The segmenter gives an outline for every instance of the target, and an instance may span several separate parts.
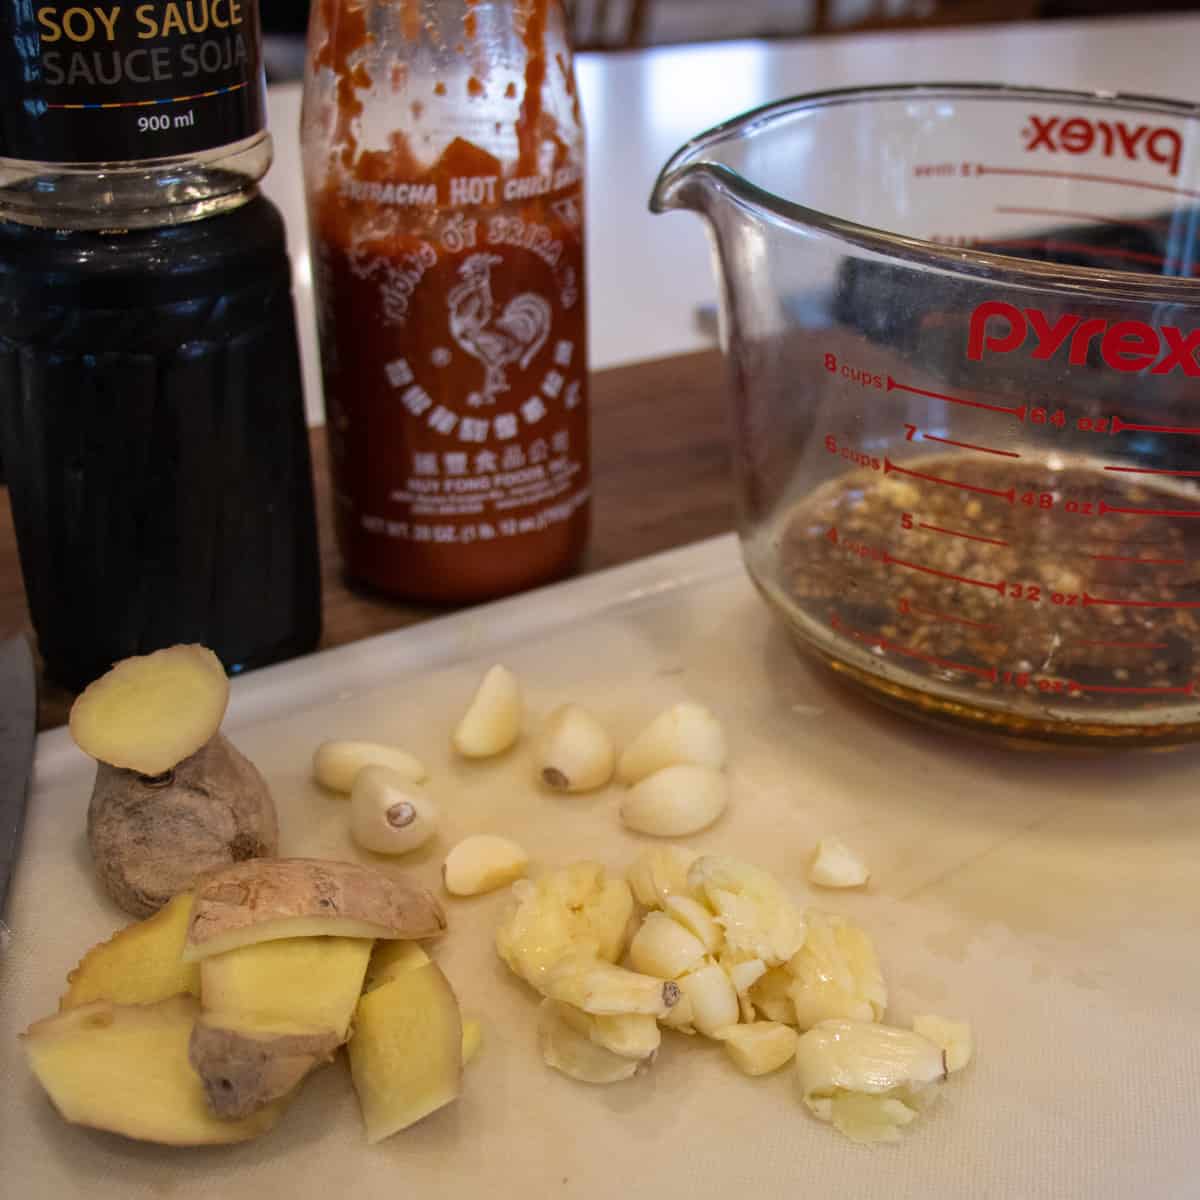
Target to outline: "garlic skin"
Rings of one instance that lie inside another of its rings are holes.
[[[692,764],[718,770],[725,765],[727,754],[725,736],[720,722],[706,707],[693,702],[682,702],[674,705],[658,715],[623,752],[617,766],[618,779],[629,786],[665,767],[683,764]]]
[[[510,839],[494,835],[473,835],[457,843],[448,854],[443,865],[443,879],[446,890],[453,895],[465,897],[480,895],[507,885],[526,874],[530,858],[520,845]]]
[[[615,749],[610,736],[595,716],[586,709],[574,704],[566,704],[555,710],[547,720],[539,735],[535,755],[535,764],[539,780],[553,791],[572,793],[588,792],[604,786],[611,780],[615,762]]]
[[[452,734],[452,745],[461,756],[474,759],[492,757],[512,748],[519,736],[523,712],[523,705],[519,683],[515,675],[503,665],[495,665],[485,673],[465,713]]]
[[[414,783],[422,783],[427,777],[426,768],[419,759],[399,747],[367,741],[345,740],[327,740],[319,745],[313,756],[312,769],[315,780],[322,786],[339,793],[349,794],[360,770],[367,766],[374,765],[389,767]]]
[[[624,824],[636,832],[659,837],[687,836],[705,829],[719,818],[728,804],[728,782],[722,773],[708,767],[684,764],[666,767],[642,779],[627,792],[621,803],[621,817]]]
[[[428,794],[401,774],[383,766],[367,766],[358,771],[351,794],[350,830],[353,838],[362,848],[379,854],[396,855],[408,853],[425,844],[435,834],[440,818],[438,807]]]
[[[818,841],[813,861],[809,869],[808,878],[815,885],[830,888],[850,888],[864,886],[870,878],[870,870],[860,856],[837,837],[829,836]]]

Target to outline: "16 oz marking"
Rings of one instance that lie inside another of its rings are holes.
[[[172,116],[165,114],[144,115],[137,118],[138,133],[160,132],[175,128],[185,128],[193,126],[195,122],[194,111],[190,109],[185,112]]]

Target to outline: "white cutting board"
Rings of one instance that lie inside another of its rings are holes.
[[[519,838],[540,867],[589,856],[621,870],[644,842],[618,826],[616,790],[567,799],[538,792],[524,747],[491,766],[454,763],[446,737],[483,667],[502,659],[524,680],[531,721],[565,699],[590,705],[623,741],[665,704],[688,696],[712,706],[730,733],[733,803],[725,818],[690,844],[746,857],[775,871],[800,900],[850,914],[874,934],[885,966],[896,1023],[924,1010],[970,1019],[977,1033],[978,1060],[948,1084],[943,1102],[896,1146],[859,1148],[806,1114],[788,1069],[758,1081],[739,1076],[717,1046],[671,1034],[648,1076],[605,1088],[578,1084],[544,1068],[535,1045],[535,997],[497,961],[490,937],[505,896],[446,902],[451,929],[437,952],[467,1011],[481,1016],[486,1033],[460,1102],[375,1148],[366,1146],[343,1062],[314,1076],[273,1134],[243,1147],[170,1151],[64,1125],[25,1068],[16,1032],[54,1009],[66,974],[85,949],[123,921],[94,885],[82,832],[92,769],[60,730],[40,739],[33,800],[10,910],[15,943],[0,964],[0,1192],[7,1198],[243,1198],[546,1197],[877,1197],[895,1200],[1178,1199],[1200,1195],[1200,761],[1197,751],[1072,759],[990,747],[931,731],[860,702],[796,656],[742,574],[733,538],[722,539],[257,673],[236,683],[226,730],[268,777],[279,807],[284,854],[355,858],[341,801],[308,781],[311,749],[330,735],[398,741],[427,759],[446,817],[439,841],[401,866],[436,888],[443,851],[464,833],[490,830]],[[865,893],[817,893],[805,883],[805,863],[817,837],[839,833],[865,854],[875,873]]]

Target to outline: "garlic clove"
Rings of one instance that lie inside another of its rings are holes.
[[[912,1023],[913,1031],[941,1047],[944,1053],[947,1071],[953,1073],[961,1070],[967,1066],[973,1057],[974,1046],[971,1026],[966,1022],[954,1020],[930,1014],[914,1016]]]
[[[946,1074],[944,1050],[918,1033],[870,1022],[830,1019],[819,1024],[799,1037],[795,1057],[797,1079],[804,1102],[817,1118],[832,1122],[839,1130],[858,1141],[888,1141],[897,1139],[899,1128],[913,1121],[917,1112],[935,1097]]]
[[[494,835],[473,835],[457,843],[448,854],[443,865],[443,879],[447,891],[454,895],[467,897],[483,894],[500,888],[525,875],[529,865],[529,858],[521,846],[512,840]]]
[[[664,908],[668,897],[687,892],[687,869],[697,856],[694,852],[675,846],[648,847],[640,853],[627,872],[627,879],[639,904],[648,909]]]
[[[640,1061],[620,1056],[593,1041],[573,1027],[563,1018],[568,1006],[546,999],[540,1005],[538,1029],[539,1042],[544,1060],[549,1066],[578,1081],[597,1084],[611,1083],[632,1077],[639,1069]]]
[[[617,768],[618,777],[622,783],[631,785],[665,767],[680,764],[693,764],[719,770],[726,762],[726,744],[723,730],[719,721],[708,709],[697,703],[683,702],[674,705],[657,716],[622,753]]]
[[[813,861],[808,872],[809,881],[819,886],[833,888],[849,888],[862,886],[868,882],[871,874],[864,861],[839,838],[830,836],[821,839],[818,843]]]
[[[327,740],[319,745],[313,756],[313,776],[319,784],[335,792],[349,794],[359,771],[364,767],[374,765],[387,767],[414,783],[422,783],[427,777],[427,771],[419,759],[399,747],[367,741],[345,740]]]
[[[629,963],[635,971],[665,979],[675,979],[700,965],[705,957],[705,947],[698,938],[670,917],[660,912],[650,912],[633,938],[629,948]]]
[[[737,1024],[716,1031],[713,1036],[724,1044],[726,1052],[737,1067],[746,1075],[757,1076],[775,1071],[791,1060],[795,1053],[798,1040],[798,1034],[787,1025],[765,1021],[748,1024]]]
[[[394,855],[408,853],[426,843],[436,832],[440,814],[434,801],[420,786],[388,767],[366,766],[357,773],[351,793],[350,829],[354,840],[363,848],[376,853]]]
[[[689,998],[692,1008],[692,1024],[697,1031],[711,1037],[719,1030],[738,1023],[740,1014],[737,993],[725,972],[718,964],[708,964],[681,977],[677,982],[680,991]]]
[[[554,791],[574,793],[590,791],[604,786],[611,780],[615,759],[615,752],[611,738],[595,716],[580,706],[568,703],[554,711],[547,720],[539,736],[535,759],[539,780]]]
[[[640,973],[597,959],[569,953],[549,968],[539,984],[544,995],[595,1015],[616,1015],[628,1013],[640,1013],[661,1017],[679,1000],[680,988],[676,983]]]
[[[700,940],[708,954],[713,955],[720,951],[724,938],[724,933],[710,911],[692,896],[677,894],[669,894],[662,903],[662,908],[665,913],[688,930]]]
[[[523,707],[519,683],[515,675],[502,665],[495,665],[485,673],[468,708],[453,733],[452,744],[457,752],[467,758],[484,758],[497,755],[509,749],[519,738]]]
[[[825,1020],[841,1018],[869,1021],[881,1020],[886,1009],[888,996],[875,946],[868,934],[855,924],[839,916],[810,909],[806,914],[807,934],[804,945],[788,962],[787,969],[793,980],[790,991],[796,1026],[803,1031]]]
[[[685,836],[705,829],[719,818],[728,804],[728,782],[722,773],[711,768],[687,764],[666,767],[642,779],[629,790],[621,803],[621,817],[625,825],[636,832],[662,837]]]
[[[656,1018],[648,1014],[593,1015],[563,1003],[558,1011],[563,1020],[594,1043],[624,1058],[639,1060],[651,1058],[657,1051],[661,1042],[661,1032]]]

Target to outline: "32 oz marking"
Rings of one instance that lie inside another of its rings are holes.
[[[163,132],[173,128],[188,128],[195,124],[194,110],[190,109],[185,112],[173,115],[163,114],[142,115],[137,118],[137,127],[139,133]]]

